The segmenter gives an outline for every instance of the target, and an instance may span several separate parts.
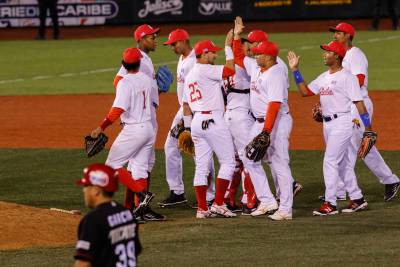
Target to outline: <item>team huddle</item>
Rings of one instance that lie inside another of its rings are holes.
[[[323,134],[326,147],[323,162],[325,194],[321,196],[322,204],[312,215],[319,216],[338,214],[337,201],[349,198],[349,205],[340,212],[349,213],[365,210],[368,205],[358,184],[355,169],[356,159],[360,157],[385,187],[384,201],[391,201],[399,192],[400,180],[389,168],[375,146],[377,136],[372,127],[373,106],[368,94],[368,61],[363,52],[351,44],[356,32],[350,24],[342,23],[328,30],[333,33],[333,41],[322,45],[324,64],[329,69],[307,84],[299,69],[300,58],[293,50],[287,54],[288,65],[280,58],[278,45],[270,40],[266,32],[254,28],[247,36],[243,35],[244,25],[241,18],[237,16],[232,30],[227,33],[224,49],[217,47],[211,40],[201,40],[191,47],[189,34],[183,28],[172,31],[165,42],[179,58],[176,72],[177,94],[180,107],[174,118],[164,146],[165,154],[166,178],[171,194],[157,204],[161,207],[168,207],[187,202],[183,180],[182,152],[193,156],[195,167],[193,182],[196,198],[196,218],[201,219],[215,217],[235,217],[240,211],[242,215],[257,216],[267,215],[272,220],[291,220],[294,197],[302,190],[302,185],[293,178],[289,163],[289,141],[293,123],[288,103],[289,79],[292,75],[299,92],[304,97],[319,95],[313,114],[314,120],[323,123]],[[105,164],[119,172],[119,182],[126,187],[124,206],[131,211],[138,222],[167,220],[165,216],[152,210],[149,204],[154,196],[149,190],[151,173],[155,163],[155,140],[158,128],[156,116],[160,93],[167,92],[173,81],[173,74],[163,65],[156,72],[149,53],[155,51],[160,29],[141,24],[133,33],[138,47],[126,49],[123,54],[122,66],[114,80],[116,95],[112,108],[100,126],[92,131],[91,138],[97,138],[110,125],[120,118],[122,129],[112,146]],[[225,65],[215,65],[218,50],[225,50]],[[275,190],[271,190],[263,164],[269,165]],[[219,169],[216,174],[214,164],[214,154],[219,161]],[[244,192],[238,201],[237,196],[238,191]]]

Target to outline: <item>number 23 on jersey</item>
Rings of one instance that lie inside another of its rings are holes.
[[[202,97],[202,95],[197,83],[198,82],[195,82],[188,85],[188,86],[190,90],[190,101],[193,102],[194,102],[201,99]]]

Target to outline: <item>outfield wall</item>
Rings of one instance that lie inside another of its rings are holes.
[[[105,25],[117,25],[147,23],[208,22],[218,22],[231,21],[235,16],[240,15],[247,21],[259,21],[327,19],[367,18],[372,16],[374,1],[358,0],[117,0],[58,0],[59,21],[62,26]],[[38,14],[37,0],[0,0],[0,28],[13,27],[33,27],[39,25]],[[49,18],[46,23],[51,23]]]

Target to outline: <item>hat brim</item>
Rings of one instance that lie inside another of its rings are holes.
[[[92,185],[84,178],[80,178],[79,180],[75,180],[77,181],[75,182],[76,186],[85,186]]]
[[[330,27],[329,30],[331,32],[343,32],[339,30],[335,27]]]

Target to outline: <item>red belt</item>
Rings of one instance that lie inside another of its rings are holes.
[[[204,114],[212,114],[212,111],[202,111],[199,113]]]

